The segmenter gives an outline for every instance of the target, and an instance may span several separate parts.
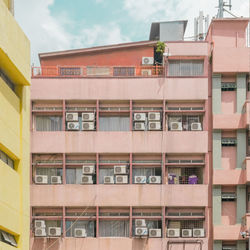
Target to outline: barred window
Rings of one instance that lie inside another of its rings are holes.
[[[14,160],[11,159],[7,154],[0,150],[0,160],[7,164],[8,165],[13,169],[14,169]]]
[[[62,117],[60,116],[36,116],[36,131],[61,131],[62,129]]]
[[[204,64],[203,60],[170,60],[169,63],[169,71],[168,75],[171,76],[199,76],[204,74]]]

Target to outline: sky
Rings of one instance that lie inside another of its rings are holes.
[[[39,66],[38,53],[73,49],[128,42],[143,41],[149,39],[149,35],[151,23],[157,21],[188,20],[188,23],[185,35],[187,37],[193,36],[193,19],[199,15],[199,11],[203,11],[205,15],[209,15],[211,20],[217,13],[218,0],[118,0],[21,0],[15,1],[15,18],[26,34],[31,43],[31,63],[36,66]],[[232,0],[232,8],[231,12],[237,16],[249,17],[249,4],[250,0]]]

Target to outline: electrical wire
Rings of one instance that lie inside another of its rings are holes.
[[[65,235],[70,229],[71,231],[71,229],[76,222],[80,219],[91,205],[90,203],[83,211],[76,219],[71,225],[65,232]],[[51,247],[55,245],[56,242],[60,239],[62,238],[57,238],[59,239],[55,239],[57,240],[51,244],[51,245],[46,248],[46,250],[50,249]],[[96,194],[93,200],[93,204],[95,203],[97,196]]]

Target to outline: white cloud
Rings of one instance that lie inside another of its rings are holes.
[[[212,17],[216,16],[217,12],[216,6],[218,6],[218,0],[209,0],[211,1],[203,0],[196,1],[194,0],[135,0],[123,0],[123,8],[127,11],[129,15],[134,21],[139,22],[145,22],[150,23],[154,21],[182,20],[189,20],[185,36],[191,36],[193,33],[193,22],[195,16],[196,18],[199,14],[199,11],[202,10],[205,15],[210,15],[210,21]],[[231,12],[238,16],[249,16],[249,1],[234,0],[232,1],[233,7]],[[230,16],[226,12],[225,16]]]
[[[77,24],[75,23],[68,17],[66,12],[61,13],[59,17],[55,17],[51,15],[49,8],[54,2],[54,0],[23,0],[21,1],[16,1],[15,10],[15,15],[16,19],[30,40],[31,44],[31,62],[39,66],[38,53],[52,51],[65,50],[75,48],[87,47],[99,45],[119,43],[129,41],[128,37],[122,35],[120,28],[117,24],[113,23],[102,25],[88,26],[88,28],[83,28],[74,34],[64,28],[68,26],[76,27]],[[84,23],[80,26],[84,27]]]

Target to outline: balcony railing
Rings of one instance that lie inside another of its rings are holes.
[[[70,77],[74,78],[91,77],[160,77],[164,76],[164,66],[43,66],[41,67],[32,67],[32,77],[42,78],[45,77],[59,77],[66,78]]]

